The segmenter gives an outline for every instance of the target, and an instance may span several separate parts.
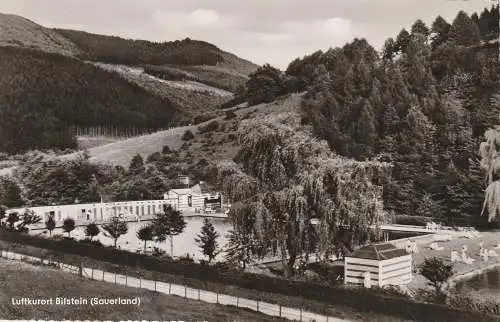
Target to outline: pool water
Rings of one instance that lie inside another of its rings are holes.
[[[471,288],[477,291],[481,294],[487,295],[490,297],[494,297],[500,301],[500,268],[495,269],[491,270],[476,276],[464,281],[457,283],[457,290],[465,287]]]
[[[173,256],[183,256],[187,254],[197,260],[204,259],[202,252],[194,240],[201,230],[204,218],[200,217],[185,217],[187,224],[183,233],[173,238]],[[142,227],[150,223],[148,222],[128,222],[128,233],[118,238],[117,245],[120,249],[125,249],[134,252],[138,250],[143,251],[144,247],[144,242],[138,239],[136,236],[137,231]],[[224,218],[209,218],[219,234],[218,243],[219,248],[223,248],[227,245],[226,235],[232,228],[230,221]],[[167,238],[167,241],[159,243],[151,241],[147,242],[147,249],[151,251],[153,247],[157,247],[165,251],[170,255],[170,242]],[[86,238],[84,231],[85,227],[81,226],[72,231],[70,236],[78,240]],[[114,240],[104,235],[101,228],[99,235],[94,238],[98,240],[104,245],[114,245]],[[30,232],[31,234],[48,236],[47,230],[35,230]],[[52,232],[52,236],[57,235],[68,236],[62,229],[58,228]],[[225,253],[220,253],[215,260],[222,260]]]

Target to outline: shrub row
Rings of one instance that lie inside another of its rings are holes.
[[[419,321],[486,321],[498,321],[498,317],[469,312],[461,312],[442,305],[417,302],[404,298],[380,294],[373,290],[358,288],[333,287],[314,283],[293,281],[237,271],[220,266],[212,267],[187,261],[178,261],[139,254],[111,248],[82,243],[69,239],[64,239],[59,241],[18,233],[4,232],[0,234],[0,239],[10,242],[14,242],[65,253],[69,253],[115,264],[178,275],[213,282],[266,292],[275,293],[335,304],[345,305],[364,312],[378,312],[407,319],[411,319]]]

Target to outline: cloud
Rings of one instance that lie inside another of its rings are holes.
[[[322,25],[324,32],[325,32],[332,35],[338,36],[342,36],[349,35],[351,31],[351,21],[347,19],[336,17],[323,21]]]
[[[219,15],[216,11],[207,9],[198,9],[191,12],[188,17],[189,21],[194,24],[197,25],[203,26],[212,25],[219,23],[221,19]]]

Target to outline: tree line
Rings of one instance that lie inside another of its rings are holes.
[[[215,46],[206,42],[192,40],[188,38],[169,42],[154,42],[142,40],[125,39],[119,37],[93,34],[81,31],[58,29],[54,30],[76,45],[82,52],[80,58],[87,60],[118,64],[135,65],[145,64],[158,65],[165,65],[169,64],[180,65],[215,65],[223,60],[220,50]]]

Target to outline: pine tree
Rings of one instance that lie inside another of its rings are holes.
[[[208,263],[210,263],[217,255],[219,253],[217,240],[219,237],[219,233],[215,229],[215,228],[208,218],[204,218],[203,225],[201,229],[201,233],[196,236],[195,241],[202,251],[203,254],[208,257]]]
[[[140,154],[136,154],[132,159],[129,166],[129,173],[133,174],[134,175],[140,174],[145,172],[145,168],[144,161],[141,155]]]
[[[419,19],[415,21],[411,28],[411,34],[413,35],[420,34],[424,36],[426,38],[429,36],[430,32],[429,28],[426,25],[422,20]]]
[[[396,44],[393,38],[391,37],[385,41],[382,52],[382,56],[384,60],[392,60],[396,51]]]
[[[407,47],[410,41],[410,35],[407,30],[403,28],[398,35],[396,39],[396,47],[397,51],[402,53],[406,52]]]
[[[487,9],[489,8],[483,8],[485,9],[481,12],[478,23],[478,27],[483,37],[486,37],[490,32],[490,19],[491,15],[489,10]]]
[[[473,45],[478,44],[481,39],[481,35],[478,27],[472,20],[464,11],[460,11],[457,15],[451,26],[450,31],[450,38],[455,41],[456,44],[463,46],[469,46]]]
[[[449,36],[451,26],[445,19],[440,16],[438,16],[434,21],[432,24],[432,29],[433,36],[431,40],[432,40],[432,48],[436,48],[447,41],[449,39],[450,35]]]

